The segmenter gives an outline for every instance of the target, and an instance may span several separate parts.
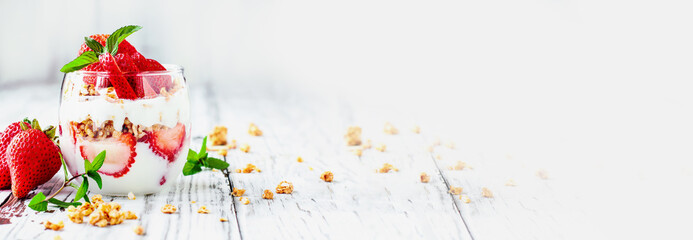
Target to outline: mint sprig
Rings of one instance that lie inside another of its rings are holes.
[[[91,64],[99,62],[98,56],[101,54],[108,53],[115,56],[117,54],[119,45],[125,38],[141,29],[141,26],[133,25],[129,25],[120,28],[115,31],[107,38],[105,46],[100,44],[99,42],[89,37],[85,37],[85,44],[92,50],[82,53],[79,57],[64,65],[60,70],[62,73],[67,73],[80,70]]]
[[[85,173],[68,178],[68,171],[64,160],[61,153],[60,158],[65,175],[65,180],[61,188],[49,197],[47,197],[41,192],[35,195],[27,205],[32,209],[40,212],[47,211],[49,203],[54,205],[55,207],[66,208],[70,206],[74,206],[76,207],[82,205],[78,201],[82,199],[86,202],[90,202],[88,195],[86,194],[89,184],[89,178],[93,179],[101,190],[102,186],[102,181],[101,177],[97,171],[103,166],[106,154],[106,152],[102,150],[91,162],[85,158]],[[68,186],[78,189],[72,202],[66,202],[53,198],[61,191]],[[72,181],[80,177],[82,178],[82,183],[78,188]]]
[[[183,172],[184,176],[189,176],[201,172],[203,166],[208,168],[215,169],[224,170],[230,167],[228,163],[218,158],[208,157],[208,153],[206,152],[206,148],[207,136],[203,140],[202,146],[199,153],[194,151],[190,148],[187,156],[187,160],[183,168]]]
[[[120,28],[113,32],[108,38],[106,42],[106,47],[105,52],[110,52],[112,56],[117,54],[119,44],[127,37],[142,28],[141,26],[133,25],[129,25]]]

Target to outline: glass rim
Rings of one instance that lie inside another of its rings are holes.
[[[134,73],[125,73],[122,75],[130,76],[132,75],[143,76],[170,75],[171,74],[178,73],[182,74],[184,70],[183,66],[172,64],[162,64],[167,70],[151,71],[145,71]],[[112,74],[108,72],[98,71],[90,71],[80,70],[78,71],[70,72],[65,74],[87,75],[88,76],[108,76]]]

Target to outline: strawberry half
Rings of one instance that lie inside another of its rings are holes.
[[[23,131],[17,134],[12,140],[7,148],[5,159],[9,167],[10,171],[12,186],[12,192],[15,197],[20,198],[26,197],[31,190],[51,179],[57,173],[61,166],[58,146],[51,140],[53,136],[47,136],[47,132],[32,128]]]
[[[117,53],[120,53],[131,54],[138,51],[128,42],[129,41],[124,40],[119,44],[118,45],[118,49]],[[98,34],[94,35],[89,36],[98,42],[102,45],[106,45],[106,42],[110,34]],[[85,52],[88,51],[92,51],[92,49],[88,47],[86,43],[83,43],[80,48],[78,55],[80,55]]]
[[[118,98],[129,99],[135,99],[138,97],[134,91],[120,69],[114,57],[109,53],[104,53],[99,56],[99,61],[102,65],[103,69],[109,73],[108,79],[115,90]]]
[[[185,125],[178,123],[175,127],[171,128],[163,128],[156,130],[146,132],[147,136],[146,140],[149,144],[149,148],[156,154],[164,158],[170,162],[175,161],[175,158],[183,146],[186,134]]]
[[[26,128],[30,128],[30,124],[23,122],[16,122],[11,124],[0,133],[0,188],[5,189],[11,186],[11,177],[8,164],[5,159],[5,153],[14,136],[23,131],[20,124],[25,124]]]
[[[79,148],[81,155],[84,159],[88,159],[93,160],[100,152],[105,150],[107,154],[102,167],[97,171],[100,173],[118,178],[128,173],[133,163],[135,162],[136,152],[135,146],[137,142],[134,136],[130,133],[124,133],[117,137],[107,138],[103,140],[91,142],[84,142],[80,144]]]

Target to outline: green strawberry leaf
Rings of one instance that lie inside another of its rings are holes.
[[[102,45],[97,41],[89,37],[85,37],[85,42],[88,47],[93,51],[99,54],[103,53],[103,45]]]
[[[98,62],[98,56],[95,52],[91,51],[87,51],[83,53],[78,57],[72,61],[64,65],[60,70],[61,72],[66,73],[67,73],[80,70],[85,67],[91,64]]]
[[[87,173],[93,170],[91,169],[93,168],[91,163],[90,163],[88,159],[84,159],[84,169],[86,173],[87,171]]]
[[[106,52],[110,52],[114,57],[117,53],[118,49],[118,45],[127,37],[133,33],[141,29],[143,27],[134,25],[128,25],[130,26],[125,26],[118,29],[111,34],[108,38],[106,42]]]
[[[91,170],[93,172],[95,172],[99,170],[103,165],[105,159],[106,153],[105,149],[104,151],[101,152],[92,160],[91,165],[92,163]]]
[[[88,203],[89,201],[88,197],[86,197],[86,193],[88,189],[88,180],[86,176],[83,176],[83,180],[81,185],[75,195],[73,202],[75,202],[82,198],[86,198],[85,199]]]
[[[183,172],[184,176],[187,176],[195,174],[202,171],[200,163],[186,162],[183,168]]]
[[[212,168],[222,170],[226,169],[229,167],[229,163],[225,162],[225,161],[215,158],[208,158],[207,157],[205,166],[209,168]]]
[[[41,128],[39,123],[37,119],[33,119],[31,122],[31,126],[32,128],[37,130],[41,130]]]
[[[49,202],[56,205],[61,208],[66,208],[70,206],[78,207],[82,204],[81,203],[77,202],[68,203],[68,202],[61,201],[57,199],[53,198],[51,198],[47,200]]]
[[[207,137],[204,137],[202,145],[199,153],[198,154],[198,159],[202,159],[206,157],[206,149]]]
[[[40,192],[34,196],[29,203],[28,206],[32,209],[39,212],[46,211],[48,203],[44,201],[46,197],[43,193]]]
[[[88,176],[94,180],[97,184],[100,190],[102,187],[102,181],[101,177],[99,173],[95,171],[91,171],[87,173]]]
[[[56,128],[54,126],[50,126],[43,130],[43,131],[49,139],[54,140],[55,136]]]

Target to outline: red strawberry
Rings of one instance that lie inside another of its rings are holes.
[[[136,99],[137,96],[127,80],[120,69],[114,57],[109,53],[104,53],[99,56],[99,60],[101,64],[105,71],[109,73],[110,76],[108,78],[111,84],[114,88],[118,97],[124,99]]]
[[[131,60],[136,64],[140,71],[164,71],[167,69],[154,59],[147,59],[138,52],[129,55]],[[173,86],[172,81],[170,76],[164,75],[157,76],[146,76],[145,78],[157,94],[160,93],[161,88],[165,88],[168,90]]]
[[[79,147],[81,155],[84,159],[93,160],[96,155],[105,150],[106,152],[106,157],[103,166],[97,171],[100,173],[118,178],[128,173],[135,160],[136,155],[135,146],[137,142],[135,137],[130,133],[124,133],[119,136],[98,141],[81,143]]]
[[[118,46],[118,53],[120,53],[131,54],[137,52],[137,51],[130,43],[125,40],[123,40]],[[102,46],[106,46],[106,41],[110,35],[111,34],[96,34],[89,37],[99,42]],[[87,43],[83,43],[80,48],[78,56],[87,51],[93,51],[85,44]]]
[[[122,53],[115,54],[115,59],[120,69],[124,74],[129,84],[136,94],[138,98],[144,97],[144,89],[142,85],[142,77],[136,75],[139,70],[133,61],[126,55]]]
[[[29,192],[36,187],[48,181],[57,173],[61,166],[58,147],[46,134],[40,130],[34,129],[29,129],[16,134],[7,149],[5,159],[9,166],[11,178],[13,195],[18,198],[26,197]]]
[[[166,159],[170,162],[174,161],[176,156],[183,146],[186,135],[185,125],[178,123],[175,127],[171,128],[163,128],[149,132],[147,132],[147,141],[150,145],[149,148],[156,154]]]
[[[101,63],[97,62],[98,63],[94,63],[82,69],[82,70],[87,71],[91,71],[96,72],[103,71],[103,66],[102,68]],[[84,84],[89,84],[93,86],[96,86],[97,77],[93,75],[88,75],[84,77],[83,80],[86,83]]]
[[[9,125],[4,131],[0,132],[0,188],[5,189],[11,186],[11,178],[8,165],[5,159],[5,153],[10,143],[16,134],[21,133],[22,129],[20,124],[25,124],[26,128],[30,128],[30,124],[23,122],[16,122]]]

